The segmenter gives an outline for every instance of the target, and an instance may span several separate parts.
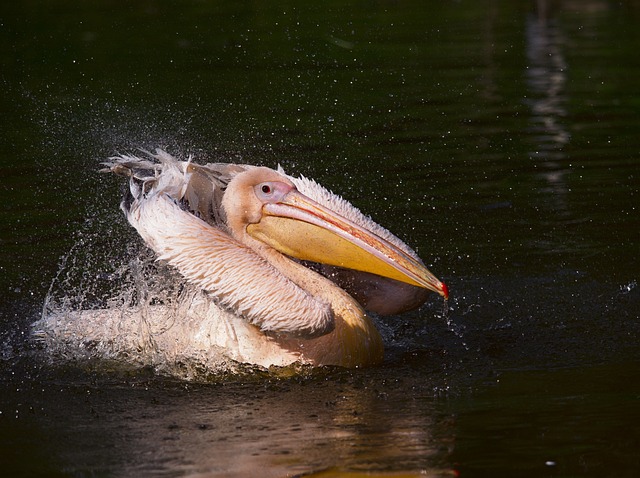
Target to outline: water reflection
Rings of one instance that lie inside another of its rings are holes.
[[[419,394],[408,393],[396,383],[384,383],[376,379],[366,383],[354,383],[345,375],[346,382],[340,390],[330,381],[249,383],[171,389],[172,385],[133,383],[130,389],[94,387],[52,391],[44,403],[31,405],[46,414],[48,427],[42,433],[51,435],[50,449],[70,474],[113,474],[119,476],[149,475],[168,469],[181,474],[211,476],[288,476],[330,469],[339,463],[341,469],[377,472],[404,471],[406,476],[428,471],[434,477],[434,465],[451,451],[446,445],[453,439],[446,436],[432,437],[437,417],[432,400],[422,399]],[[446,435],[453,428],[445,420]]]
[[[563,149],[570,142],[570,134],[564,121],[567,114],[566,108],[567,98],[566,87],[568,67],[564,52],[566,45],[565,37],[558,23],[553,17],[553,12],[548,1],[538,0],[536,12],[528,15],[526,19],[525,30],[527,65],[525,71],[526,84],[528,88],[527,101],[531,111],[529,129],[535,149],[529,155],[536,160],[536,167],[540,167],[544,170],[540,174],[548,184],[546,191],[563,194],[567,193],[566,176],[569,170],[562,160],[566,158]],[[564,205],[564,200],[560,199],[559,205]]]

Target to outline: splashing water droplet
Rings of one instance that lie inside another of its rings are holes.
[[[456,324],[454,322],[449,312],[450,312],[449,303],[448,299],[445,299],[444,302],[442,315],[445,320],[448,330],[452,332],[460,341],[461,344],[467,352],[469,348],[464,339],[463,334],[460,327]]]

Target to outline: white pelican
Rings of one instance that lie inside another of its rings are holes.
[[[203,165],[178,160],[159,149],[147,159],[125,155],[109,159],[106,170],[129,178],[129,190],[120,205],[128,220],[158,257],[173,268],[192,286],[177,307],[159,303],[147,307],[56,312],[44,315],[36,326],[38,336],[50,345],[64,343],[66,356],[80,350],[92,350],[91,354],[145,363],[138,356],[144,348],[152,348],[155,359],[183,361],[190,357],[208,361],[224,359],[265,366],[301,363],[314,365],[363,366],[379,363],[383,357],[383,341],[365,309],[381,314],[395,314],[421,305],[431,290],[447,298],[447,286],[429,272],[412,249],[344,200],[309,179],[289,177],[280,169],[221,163]]]

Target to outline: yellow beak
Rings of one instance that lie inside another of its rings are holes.
[[[292,190],[277,202],[263,204],[261,221],[247,226],[247,232],[253,237],[260,240],[285,254],[296,258],[375,274],[431,290],[448,299],[448,287],[436,278],[424,265],[391,243],[310,199],[296,190]]]

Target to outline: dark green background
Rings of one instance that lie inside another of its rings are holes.
[[[104,2],[4,2],[0,8],[0,360],[0,452],[6,473],[84,476],[218,474],[279,476],[327,469],[383,471],[458,470],[462,476],[635,476],[640,470],[640,384],[640,289],[640,88],[640,3],[632,1],[460,1],[410,2]],[[268,377],[213,377],[207,385],[183,384],[142,371],[129,375],[48,364],[34,358],[27,334],[64,255],[71,251],[77,274],[87,281],[118,265],[133,234],[118,210],[120,183],[96,172],[107,156],[160,146],[180,157],[284,166],[289,173],[308,175],[348,199],[411,244],[452,291],[448,316],[436,300],[415,313],[382,321],[389,356],[382,367],[351,372],[331,370],[292,379]]]

